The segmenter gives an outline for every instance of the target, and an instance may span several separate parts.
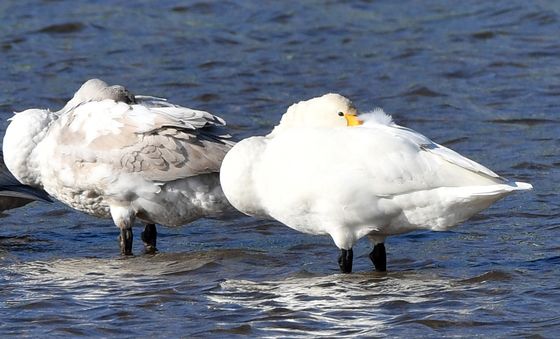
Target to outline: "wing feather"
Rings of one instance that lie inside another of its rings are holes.
[[[161,182],[166,182],[201,174],[218,172],[224,156],[233,145],[229,135],[225,131],[225,121],[207,112],[191,109],[168,103],[159,99],[150,98],[149,105],[144,105],[144,100],[137,104],[129,104],[112,100],[106,100],[84,103],[70,112],[65,131],[60,137],[66,146],[73,144],[81,149],[75,162],[82,166],[86,163],[91,162],[108,164],[117,172],[137,173],[146,179]],[[83,139],[88,142],[84,150],[83,143]]]
[[[375,111],[364,115],[364,118],[371,120],[366,122],[366,126],[373,128],[381,128],[387,130],[396,137],[414,143],[423,151],[436,155],[449,162],[462,168],[476,173],[483,174],[489,177],[499,179],[506,181],[497,174],[486,167],[471,160],[446,147],[438,144],[421,134],[411,129],[397,125],[392,120],[390,116],[385,113],[382,109],[376,109]]]
[[[423,135],[413,130],[396,125],[393,126],[393,131],[396,136],[400,138],[407,139],[416,143],[421,150],[434,154],[453,164],[473,172],[485,175],[494,178],[501,178],[500,176],[486,167],[469,159],[450,149],[434,142]]]

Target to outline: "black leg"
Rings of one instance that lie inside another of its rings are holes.
[[[339,266],[342,273],[351,273],[352,271],[353,254],[353,250],[351,249],[347,250],[343,249],[341,249],[341,253],[338,259]]]
[[[370,254],[369,256],[373,263],[375,267],[376,271],[385,272],[386,270],[386,250],[384,244],[385,243],[379,243],[374,246],[373,250]]]
[[[155,254],[157,251],[156,244],[157,236],[157,232],[156,225],[154,224],[146,224],[144,231],[141,233],[141,237],[144,243],[145,247],[145,252],[149,254]]]
[[[132,229],[128,228],[129,229],[121,229],[121,233],[119,237],[120,247],[122,256],[123,255],[132,255],[132,250],[133,236]]]

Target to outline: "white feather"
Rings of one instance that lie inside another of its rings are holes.
[[[388,126],[394,125],[394,121],[390,115],[386,114],[382,108],[376,108],[372,111],[367,113],[360,114],[360,119],[364,120],[363,126],[371,126],[376,124]]]

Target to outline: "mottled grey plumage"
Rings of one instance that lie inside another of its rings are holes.
[[[70,117],[60,128],[66,132],[59,134],[58,144],[83,148],[84,142],[95,127],[96,120],[106,119],[103,123],[108,126],[117,126],[119,133],[99,133],[87,144],[87,149],[95,154],[94,163],[108,163],[118,171],[138,172],[147,180],[162,182],[167,182],[192,176],[219,172],[222,160],[233,144],[225,129],[224,120],[207,112],[188,108],[172,104],[161,98],[146,96],[135,96],[121,86],[109,86],[99,79],[93,79],[86,82],[76,93],[73,98],[61,111],[70,113]],[[117,146],[122,158],[115,164],[114,151]],[[91,161],[82,159],[79,170],[83,171]],[[81,126],[83,116],[89,116],[87,126]],[[68,168],[75,167],[75,159],[69,159]],[[103,104],[101,100],[114,100],[113,104]],[[65,155],[59,160],[64,162],[68,159]],[[107,154],[106,150],[111,150],[111,154]],[[94,105],[87,103],[98,102]]]

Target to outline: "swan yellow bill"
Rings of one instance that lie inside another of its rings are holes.
[[[347,125],[350,126],[358,126],[363,124],[363,121],[358,118],[355,114],[345,114],[344,116],[347,122]]]

